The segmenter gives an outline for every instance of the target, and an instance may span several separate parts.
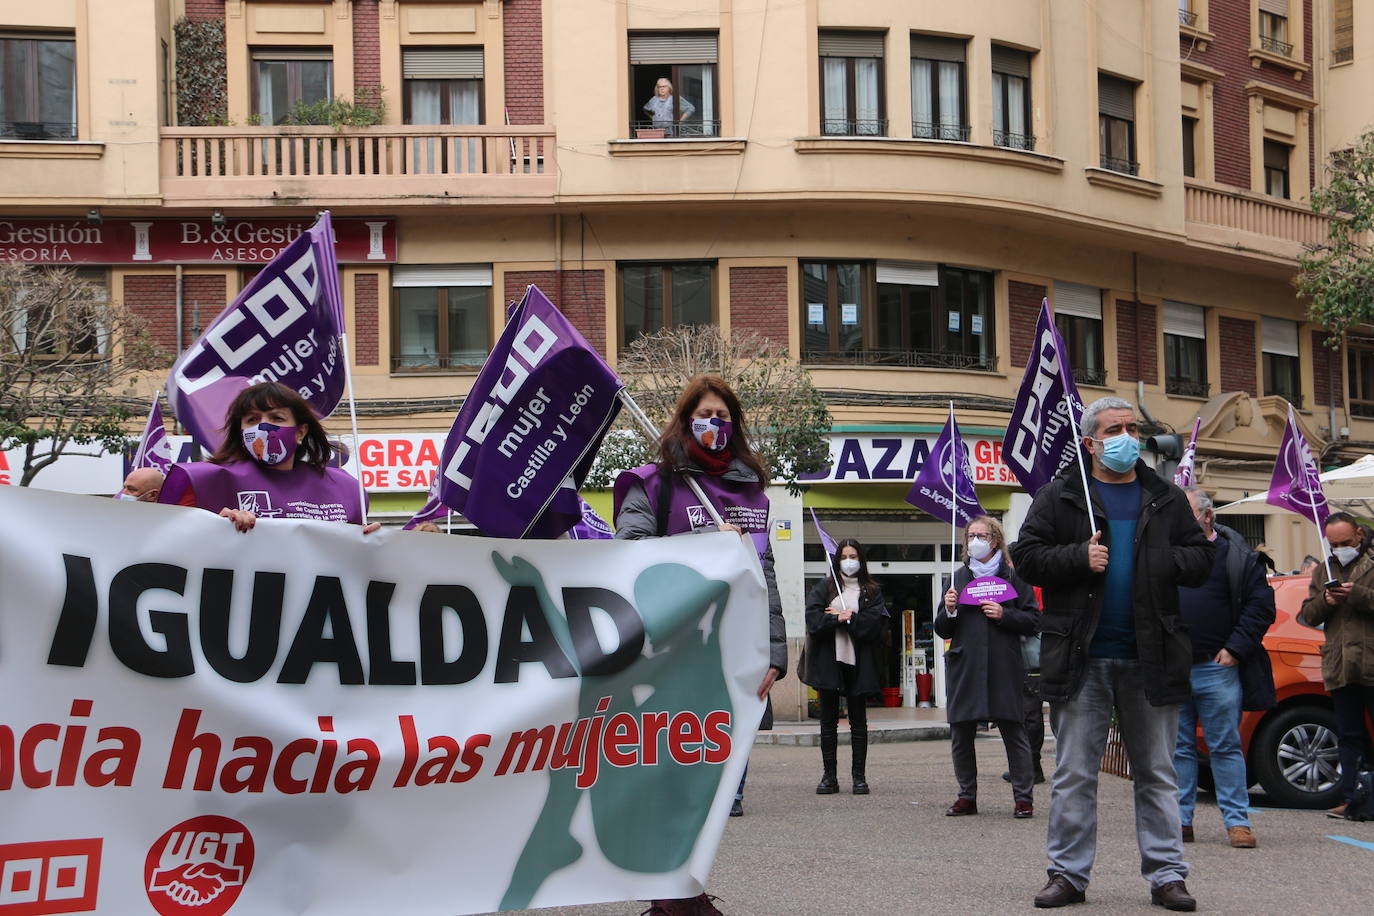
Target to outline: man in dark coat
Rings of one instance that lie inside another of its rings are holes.
[[[1210,758],[1216,797],[1230,843],[1235,848],[1253,848],[1258,844],[1249,821],[1249,781],[1239,731],[1242,709],[1262,709],[1274,706],[1275,693],[1270,662],[1261,640],[1276,618],[1274,591],[1267,581],[1265,564],[1239,533],[1215,523],[1211,498],[1199,487],[1187,487],[1185,493],[1206,537],[1216,546],[1214,569],[1202,587],[1180,589],[1181,609],[1193,646],[1192,696],[1181,705],[1174,761],[1177,775],[1183,842],[1191,842],[1198,775],[1197,724],[1201,722]]]
[[[1057,746],[1047,841],[1049,882],[1035,899],[1036,907],[1056,907],[1084,901],[1095,855],[1098,773],[1114,713],[1132,764],[1138,842],[1144,874],[1150,882],[1152,902],[1172,910],[1194,910],[1197,902],[1187,893],[1173,757],[1179,704],[1190,695],[1191,645],[1180,617],[1178,587],[1202,585],[1212,570],[1214,550],[1194,518],[1183,492],[1139,460],[1138,426],[1132,403],[1110,396],[1087,406],[1081,419],[1082,447],[1091,455],[1092,505],[1089,513],[1078,466],[1070,465],[1037,493],[1011,552],[1021,577],[1043,589],[1041,688],[1049,706]]]

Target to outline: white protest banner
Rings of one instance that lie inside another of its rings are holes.
[[[164,916],[243,914],[441,914],[699,894],[706,881],[763,707],[754,692],[768,664],[766,593],[754,550],[728,532],[644,541],[514,541],[392,531],[363,535],[357,526],[262,518],[248,535],[206,511],[4,487],[0,493],[0,731],[0,912],[155,912]]]

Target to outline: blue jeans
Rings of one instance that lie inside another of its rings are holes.
[[[1238,730],[1241,716],[1242,694],[1238,666],[1227,667],[1211,661],[1194,665],[1191,670],[1192,699],[1180,705],[1177,740],[1173,758],[1178,784],[1178,798],[1182,825],[1191,825],[1193,821],[1198,779],[1198,755],[1196,743],[1196,726],[1200,719],[1209,753],[1217,800],[1225,827],[1248,826],[1248,778]]]
[[[1051,724],[1056,740],[1056,769],[1053,776],[1046,848],[1050,875],[1062,874],[1077,890],[1086,889],[1096,852],[1098,779],[1114,709],[1132,772],[1137,839],[1141,857],[1141,872],[1154,888],[1187,877],[1189,869],[1183,855],[1176,782],[1172,760],[1177,728],[1178,706],[1153,707],[1145,699],[1143,674],[1139,661],[1089,658],[1083,688],[1073,700],[1051,703]]]

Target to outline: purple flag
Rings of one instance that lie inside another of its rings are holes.
[[[329,416],[339,403],[345,389],[345,370],[338,347],[343,328],[333,230],[328,213],[323,213],[313,227],[286,246],[175,362],[166,387],[169,403],[175,415],[197,441],[214,450],[222,442],[224,418],[229,404],[243,388],[264,381],[277,381],[301,392],[321,420]]]
[[[594,509],[579,495],[578,502],[581,512],[581,518],[569,530],[570,539],[592,540],[597,539],[612,539],[614,535],[610,525],[596,513]]]
[[[1283,439],[1278,452],[1266,502],[1293,512],[1313,521],[1319,528],[1323,527],[1330,510],[1323,492],[1318,471],[1308,443],[1298,427],[1293,410],[1290,404]]]
[[[810,508],[813,524],[824,549],[828,556],[833,557],[837,550],[837,545],[833,538],[824,530],[819,521],[813,508]]]
[[[618,393],[624,384],[582,336],[537,287],[530,286],[482,368],[453,425],[443,449],[440,498],[489,536],[555,538],[581,519],[576,491],[590,469],[601,441],[619,409]]]
[[[985,513],[977,497],[967,451],[961,438],[952,408],[949,419],[933,446],[929,456],[918,473],[906,498],[908,503],[929,513],[937,518],[950,520],[960,527],[966,526],[971,519]]]
[[[1064,342],[1054,323],[1046,298],[1037,323],[1032,350],[1003,441],[1002,457],[1026,490],[1032,496],[1066,466],[1078,459],[1079,441],[1078,431],[1083,407],[1067,358]]]
[[[130,470],[148,467],[154,468],[165,475],[173,462],[171,444],[167,437],[162,413],[160,407],[160,392],[155,394],[140,442],[130,466]]]
[[[436,467],[429,489],[427,501],[403,527],[402,530],[411,530],[424,523],[433,521],[450,513],[450,508],[442,503],[439,497],[440,482],[442,478]]]
[[[1180,487],[1192,486],[1194,482],[1194,468],[1197,438],[1200,430],[1200,416],[1195,421],[1191,437],[1185,448],[1173,477],[1173,482]]]

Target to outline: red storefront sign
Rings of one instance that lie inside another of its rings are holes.
[[[214,263],[237,264],[266,263],[314,223],[313,218],[227,219],[223,226],[215,226],[211,219],[106,219],[96,226],[81,218],[0,218],[0,260],[14,260],[37,264],[69,264]],[[337,243],[337,258],[340,263],[384,263],[396,261],[396,226],[393,219],[339,218],[333,220]]]

